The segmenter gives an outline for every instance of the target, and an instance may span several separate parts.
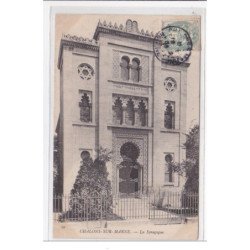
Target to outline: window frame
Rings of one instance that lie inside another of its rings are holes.
[[[139,83],[141,79],[140,75],[141,77],[141,71],[140,60],[136,57],[134,57],[131,62],[130,69],[131,67],[131,77],[130,77],[133,82],[138,83]],[[135,62],[137,65],[132,64]]]
[[[176,122],[175,120],[176,106],[175,101],[165,100],[164,111],[164,128],[167,129],[171,130],[175,130],[176,125],[175,122]],[[169,104],[170,104],[172,108],[171,123],[171,128],[167,127],[166,124],[167,108]]]
[[[174,153],[172,152],[165,152],[164,155],[164,185],[167,186],[174,186],[175,181],[174,178],[174,174],[173,170],[171,171],[169,171],[169,167],[168,164],[170,163],[167,163],[166,158],[167,155],[171,155],[172,158],[171,163],[174,162]],[[166,177],[165,179],[166,174],[169,174],[169,180],[170,178],[170,174],[171,172],[171,177],[172,181],[166,181]]]
[[[78,103],[80,113],[79,116],[80,123],[81,122],[86,124],[90,124],[93,123],[93,116],[92,99],[92,91],[79,90],[80,100],[79,105]],[[82,110],[84,107],[82,105],[82,99],[84,96],[85,94],[88,98],[89,102],[89,107],[88,105],[89,111],[89,121],[84,121],[82,118],[81,120],[82,116]]]
[[[123,55],[120,60],[120,78],[125,81],[129,81],[130,79],[130,58],[128,56],[124,55]],[[128,65],[124,65],[124,61],[122,60],[125,60],[127,64]],[[124,77],[124,76],[126,72],[126,77]],[[127,70],[125,73],[125,69]]]

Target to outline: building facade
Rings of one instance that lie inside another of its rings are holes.
[[[188,62],[180,65],[169,65],[158,60],[154,53],[154,34],[139,29],[137,21],[127,20],[125,25],[98,23],[92,40],[64,34],[61,40],[58,64],[60,72],[60,114],[57,127],[58,140],[60,159],[60,174],[62,178],[61,189],[64,194],[69,194],[72,188],[82,160],[80,156],[83,151],[88,151],[92,157],[96,158],[96,150],[100,147],[112,150],[112,161],[107,164],[113,194],[122,193],[130,194],[139,192],[144,193],[147,187],[174,189],[182,189],[185,180],[169,167],[171,161],[180,162],[185,159],[185,150],[183,146],[185,141],[186,123],[187,77]]]

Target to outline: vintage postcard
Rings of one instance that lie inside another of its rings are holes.
[[[53,67],[51,86],[51,118],[53,141],[52,167],[50,166],[51,181],[50,200],[52,209],[50,218],[51,232],[51,240],[77,240],[91,239],[120,240],[199,240],[202,220],[200,213],[202,209],[200,199],[202,191],[201,176],[203,163],[200,159],[201,125],[201,110],[203,106],[201,95],[202,78],[204,74],[204,40],[204,12],[196,11],[188,10],[188,14],[181,14],[177,10],[171,14],[123,14],[63,13],[55,13],[51,37],[53,38],[51,63]]]

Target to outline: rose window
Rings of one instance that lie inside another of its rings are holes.
[[[86,64],[80,64],[78,67],[78,73],[81,78],[85,80],[88,80],[92,78],[94,74],[94,70],[93,69],[90,65]]]
[[[177,84],[175,80],[176,79],[174,79],[171,77],[167,77],[164,82],[164,85],[166,90],[171,92],[175,90],[177,88]]]

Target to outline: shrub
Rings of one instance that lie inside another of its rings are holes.
[[[69,218],[81,220],[106,218],[105,217],[112,213],[112,203],[111,184],[108,178],[108,174],[106,164],[110,159],[110,152],[106,149],[99,148],[97,160],[96,158],[94,162],[90,156],[89,152],[83,151],[81,155],[82,161],[81,165],[76,178],[75,182],[71,191],[69,205],[70,209],[68,212],[61,216],[61,219]]]

